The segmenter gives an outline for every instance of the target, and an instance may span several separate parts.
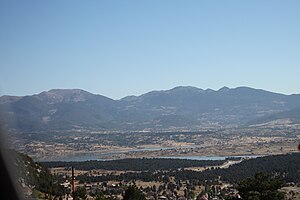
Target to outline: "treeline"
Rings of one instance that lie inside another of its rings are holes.
[[[168,170],[164,170],[136,172],[129,172],[118,175],[111,173],[113,174],[94,176],[96,175],[91,176],[89,173],[78,176],[77,179],[83,182],[102,182],[111,180],[122,181],[142,180],[145,181],[161,181],[168,182],[170,177],[174,177],[178,180],[188,180],[194,184],[215,183],[220,180],[232,183],[237,183],[244,179],[249,177],[253,177],[257,172],[264,172],[266,173],[284,177],[286,182],[291,182],[300,183],[300,172],[299,168],[300,164],[300,154],[296,153],[292,154],[280,155],[261,157],[255,159],[245,160],[238,164],[233,165],[226,169],[217,168],[208,169],[202,172],[198,172],[189,170],[185,170],[182,168]],[[153,161],[157,161],[155,158]]]
[[[291,182],[300,183],[300,153],[290,153],[292,154],[278,155],[260,157],[253,159],[245,160],[238,164],[235,164],[226,169],[222,169],[217,167],[212,169],[208,169],[202,172],[195,172],[186,170],[175,173],[169,174],[185,180],[197,179],[203,181],[211,181],[220,180],[232,183],[237,183],[244,179],[255,176],[254,175],[259,172],[262,172],[279,176],[283,176],[286,182]]]
[[[52,162],[41,162],[42,165],[49,168],[58,167],[70,167],[72,166],[79,170],[91,170],[100,169],[109,170],[132,171],[148,171],[165,170],[182,168],[193,167],[205,167],[212,166],[221,165],[226,161],[222,160],[204,160],[198,161],[200,160],[176,159],[154,158],[143,158],[141,159],[122,159],[118,160],[100,161],[93,160],[89,161],[79,162],[64,162],[60,161]]]
[[[292,153],[290,154],[280,155],[276,155],[263,157],[259,157],[255,159],[246,160],[238,164],[230,166],[228,169],[221,169],[207,170],[203,172],[204,176],[210,176],[214,175],[217,176],[221,176],[222,180],[234,183],[238,182],[244,179],[249,177],[253,177],[257,172],[263,172],[280,175],[284,176],[286,182],[295,182],[300,183],[300,153]]]
[[[173,173],[169,175],[175,176],[184,180],[188,180],[195,179],[206,182],[211,181],[220,180],[232,183],[237,183],[246,178],[253,177],[256,173],[261,172],[272,174],[278,176],[283,176],[286,182],[291,182],[300,183],[300,153],[290,153],[292,154],[278,155],[260,157],[253,159],[245,160],[238,164],[235,164],[226,169],[217,167],[212,169],[208,169],[202,172],[195,172],[187,170],[181,171],[175,174]]]

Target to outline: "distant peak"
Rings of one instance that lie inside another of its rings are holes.
[[[47,93],[51,93],[64,94],[69,93],[78,94],[83,93],[90,94],[92,94],[84,90],[80,89],[52,89],[46,92]]]
[[[204,90],[206,91],[204,92],[215,92],[215,90],[208,88]]]
[[[36,96],[42,99],[44,99],[48,101],[49,103],[66,102],[73,102],[86,101],[89,97],[94,95],[86,91],[79,89],[51,89],[53,90],[46,91],[41,93],[37,95]]]
[[[20,99],[22,97],[15,96],[3,95],[5,96],[1,96],[0,99],[0,104],[11,103],[16,101]]]
[[[201,90],[202,92],[202,89],[196,87],[190,86],[176,86],[178,87],[174,87],[174,88],[170,90],[173,91],[184,91],[197,90]]]
[[[231,89],[225,86],[221,88],[217,91],[223,91],[221,92],[228,91]]]

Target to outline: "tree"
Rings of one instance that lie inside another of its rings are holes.
[[[84,200],[88,198],[87,197],[86,190],[84,186],[79,186],[81,187],[76,187],[75,192],[75,194],[76,200],[80,198],[80,199]]]
[[[100,193],[96,195],[95,200],[116,200],[118,199],[113,196],[104,196],[104,194],[102,193]]]
[[[125,194],[123,198],[125,200],[146,200],[145,195],[134,185],[130,185],[132,186],[129,186],[127,190],[126,189]]]
[[[256,173],[254,178],[249,178],[242,180],[239,184],[237,188],[243,200],[249,200],[283,200],[284,198],[284,193],[277,190],[280,188],[284,186],[284,180],[280,177],[272,177],[268,174],[261,172],[257,173]]]
[[[196,195],[194,192],[195,191],[189,191],[187,197],[188,195],[188,199],[195,199]]]

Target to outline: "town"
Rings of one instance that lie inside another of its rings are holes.
[[[75,170],[74,183],[74,187],[78,191],[82,191],[75,194],[78,195],[82,198],[93,199],[123,199],[126,191],[130,187],[134,186],[140,193],[144,195],[146,199],[153,200],[206,200],[211,199],[215,200],[233,198],[233,197],[239,199],[240,197],[237,191],[232,184],[223,182],[219,180],[208,183],[207,184],[200,181],[190,180],[182,180],[177,178],[176,175],[168,177],[167,172],[172,172],[172,170],[156,170],[154,173],[153,180],[146,181],[138,178],[131,180],[114,180],[96,181],[100,177],[105,177],[110,175],[119,176],[126,173],[142,173],[137,171],[127,171],[105,170],[101,169],[99,170]],[[64,199],[72,199],[72,175],[71,168],[51,168],[51,173],[58,177],[62,177],[63,182],[59,183],[66,188],[67,194],[65,194]],[[203,167],[200,169],[195,167],[194,170],[200,171],[209,169],[209,167]],[[213,167],[227,167],[227,162],[222,165]],[[187,170],[191,170],[191,168],[187,168]],[[184,170],[183,168],[178,170]]]

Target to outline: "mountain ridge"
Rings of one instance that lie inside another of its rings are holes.
[[[153,91],[137,96],[129,96],[116,100],[100,95],[96,95],[80,89],[55,89],[42,92],[38,94],[20,97],[12,96],[4,96],[0,97],[0,104],[3,108],[5,118],[5,122],[8,128],[13,128],[25,131],[63,129],[85,128],[109,130],[133,130],[156,129],[181,128],[199,128],[211,124],[218,126],[239,126],[263,117],[269,116],[283,112],[287,112],[300,106],[300,94],[287,95],[243,86],[235,88],[222,87],[218,90],[205,89],[189,86],[178,86],[168,90],[159,90]]]
[[[148,93],[157,92],[163,92],[183,90],[189,90],[187,89],[195,90],[199,90],[199,92],[216,92],[225,91],[245,89],[260,91],[276,94],[284,95],[287,96],[300,95],[300,92],[299,94],[295,93],[291,94],[285,94],[283,93],[270,91],[263,89],[254,88],[246,86],[240,86],[231,88],[226,86],[220,87],[222,88],[217,89],[205,88],[207,89],[200,88],[193,86],[176,86],[174,87],[169,89],[157,90],[152,90],[148,92],[138,95],[128,95],[120,98],[114,99],[110,97],[99,94],[89,92],[89,91],[82,89],[74,88],[66,89],[68,88],[60,89],[58,88],[52,89],[38,93],[31,94],[25,95],[11,95],[5,94],[0,96],[0,100],[5,97],[6,98],[17,98],[29,96],[36,96],[40,95],[44,93],[54,93],[58,92],[58,93],[71,91],[80,93],[78,92],[86,93],[94,95],[99,95],[116,101],[121,100],[128,97],[139,97],[144,95]]]

